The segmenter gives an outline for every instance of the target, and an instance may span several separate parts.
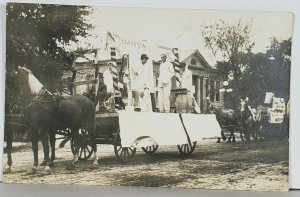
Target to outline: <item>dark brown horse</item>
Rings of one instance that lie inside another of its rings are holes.
[[[251,130],[254,125],[251,112],[248,106],[248,101],[246,98],[245,100],[241,99],[240,104],[238,110],[229,109],[225,108],[216,108],[212,111],[216,114],[216,118],[220,125],[222,129],[221,134],[224,141],[227,140],[225,136],[224,131],[229,131],[229,135],[228,142],[232,142],[231,141],[235,142],[235,137],[234,132],[235,132],[239,131],[240,135],[242,141],[247,140],[245,141],[250,141],[250,134]]]
[[[235,137],[234,133],[237,129],[237,127],[239,123],[239,113],[236,111],[231,109],[223,108],[214,108],[213,110],[214,114],[215,112],[216,118],[222,129],[221,134],[224,141],[227,139],[225,135],[225,133],[226,131],[230,133],[227,142],[231,142],[231,141],[235,142]],[[220,140],[217,141],[220,142]]]
[[[81,95],[75,95],[65,99],[58,98],[46,89],[43,86],[27,68],[19,67],[18,71],[16,74],[15,79],[18,83],[20,91],[20,94],[24,102],[28,104],[24,111],[25,122],[29,125],[31,132],[32,149],[34,154],[33,172],[35,172],[38,165],[38,140],[40,139],[42,142],[44,154],[44,161],[46,166],[44,172],[49,173],[52,162],[49,156],[49,149],[48,138],[50,135],[50,140],[55,138],[55,130],[70,129],[72,138],[74,139],[75,147],[74,160],[73,158],[72,165],[74,165],[78,160],[79,148],[82,140],[79,137],[79,128],[88,131],[89,135],[88,137],[91,142],[95,156],[93,164],[97,166],[97,147],[94,138],[95,110],[93,102],[86,97]],[[52,150],[52,159],[56,158]]]

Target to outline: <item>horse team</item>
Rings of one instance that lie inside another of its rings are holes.
[[[19,67],[18,71],[11,74],[9,79],[14,81],[13,83],[21,98],[24,106],[26,106],[22,112],[22,117],[25,117],[24,121],[29,127],[31,131],[31,136],[32,148],[34,156],[34,161],[32,169],[32,173],[36,172],[38,164],[38,140],[40,139],[43,145],[44,157],[43,163],[45,166],[44,173],[50,173],[55,157],[55,131],[68,128],[71,132],[71,136],[74,141],[75,150],[73,154],[74,157],[69,167],[72,169],[78,160],[79,149],[83,140],[79,137],[79,130],[82,129],[88,131],[88,137],[94,153],[93,165],[97,165],[98,160],[97,153],[97,146],[95,140],[95,110],[94,103],[86,97],[81,95],[75,95],[65,99],[57,96],[48,91],[29,70],[23,67]],[[230,135],[228,141],[235,141],[234,131],[238,129],[242,130],[241,135],[242,140],[250,141],[250,130],[258,132],[253,133],[253,138],[257,140],[257,135],[261,136],[260,112],[251,109],[246,100],[241,100],[239,112],[228,109],[215,109],[213,110],[219,123],[222,128],[222,134],[223,140],[226,140],[223,130],[230,130]],[[12,133],[6,136],[7,145],[8,159],[6,170],[10,171],[12,163],[11,154]],[[48,153],[50,153],[48,140],[50,140],[51,154],[51,159]]]
[[[227,142],[235,142],[235,137],[234,133],[239,131],[240,137],[242,141],[250,142],[251,135],[254,140],[260,139],[261,140],[263,139],[262,128],[262,123],[261,119],[262,115],[261,110],[257,108],[253,108],[248,105],[248,99],[241,99],[240,104],[238,110],[229,109],[225,108],[213,108],[212,110],[215,114],[217,120],[220,125],[222,130],[221,134],[224,141],[227,139],[224,132],[229,132],[229,136]],[[218,141],[220,143],[220,137]]]

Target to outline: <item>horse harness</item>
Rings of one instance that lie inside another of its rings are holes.
[[[257,122],[261,120],[261,111],[259,110],[254,111],[249,105],[248,108],[251,113],[252,117],[255,122]]]
[[[47,112],[51,114],[53,114],[53,112],[48,109],[43,105],[41,104],[46,103],[54,103],[56,102],[58,106],[58,110],[56,116],[58,115],[59,117],[61,110],[61,103],[60,100],[62,99],[48,91],[47,89],[43,87],[34,98],[32,102],[27,105],[24,109],[21,114],[22,114],[31,106],[35,104],[35,105],[39,105],[42,108]],[[39,100],[44,96],[49,96],[53,99],[48,101],[43,101]],[[49,95],[46,95],[47,94]]]

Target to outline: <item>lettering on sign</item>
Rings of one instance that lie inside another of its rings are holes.
[[[76,73],[75,83],[76,82],[85,81],[90,80],[96,77],[93,75],[95,74],[95,70],[93,67],[92,69],[78,70]]]

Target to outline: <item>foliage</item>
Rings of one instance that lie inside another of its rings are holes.
[[[91,11],[90,7],[82,6],[78,6],[38,4],[19,4],[9,3],[7,6],[7,25],[6,54],[7,70],[9,71],[13,70],[19,66],[25,66],[32,70],[33,72],[47,88],[54,90],[60,88],[60,80],[62,73],[61,68],[70,64],[72,60],[68,55],[68,54],[63,47],[72,41],[77,42],[80,37],[84,37],[88,35],[88,30],[92,27],[85,18]]]
[[[241,55],[248,53],[253,48],[254,44],[250,39],[251,27],[249,24],[242,25],[240,21],[237,25],[231,25],[222,20],[217,23],[209,26],[205,26],[202,34],[204,38],[205,44],[206,47],[211,50],[216,57],[222,57],[222,63],[224,64],[219,64],[219,66],[224,66],[224,70],[228,71],[233,71],[235,75],[239,74],[243,64],[243,60]],[[229,74],[228,72],[223,74]]]
[[[251,40],[251,24],[243,24],[240,22],[236,25],[231,25],[222,20],[217,23],[204,27],[202,34],[204,38],[205,44],[206,47],[211,50],[216,57],[221,57],[221,61],[217,62],[217,68],[224,76],[224,80],[227,80],[227,76],[232,73],[233,79],[230,86],[236,90],[230,95],[227,95],[227,101],[232,101],[228,107],[237,107],[238,98],[241,94],[237,91],[238,82],[241,78],[243,70],[246,68],[248,59],[254,44]]]
[[[289,98],[290,82],[291,46],[291,39],[280,41],[275,38],[271,39],[270,45],[265,53],[259,53],[255,54],[250,51],[254,45],[250,38],[251,29],[249,24],[242,25],[241,22],[234,26],[235,25],[230,25],[220,19],[219,23],[204,27],[203,34],[206,47],[214,53],[216,57],[221,57],[221,61],[217,62],[216,67],[220,74],[224,75],[224,80],[228,80],[228,74],[233,74],[233,79],[230,83],[230,86],[235,90],[229,94],[225,94],[225,107],[235,108],[238,106],[239,98],[244,97],[249,97],[252,104],[263,103],[265,94],[265,92],[274,92],[276,97],[282,97],[288,100]]]
[[[247,96],[258,103],[262,103],[266,92],[273,92],[276,97],[281,97],[287,100],[289,99],[290,82],[291,48],[291,39],[279,41],[273,37],[266,53],[251,54],[249,59],[247,68],[244,72],[239,87],[240,91],[244,91]]]

